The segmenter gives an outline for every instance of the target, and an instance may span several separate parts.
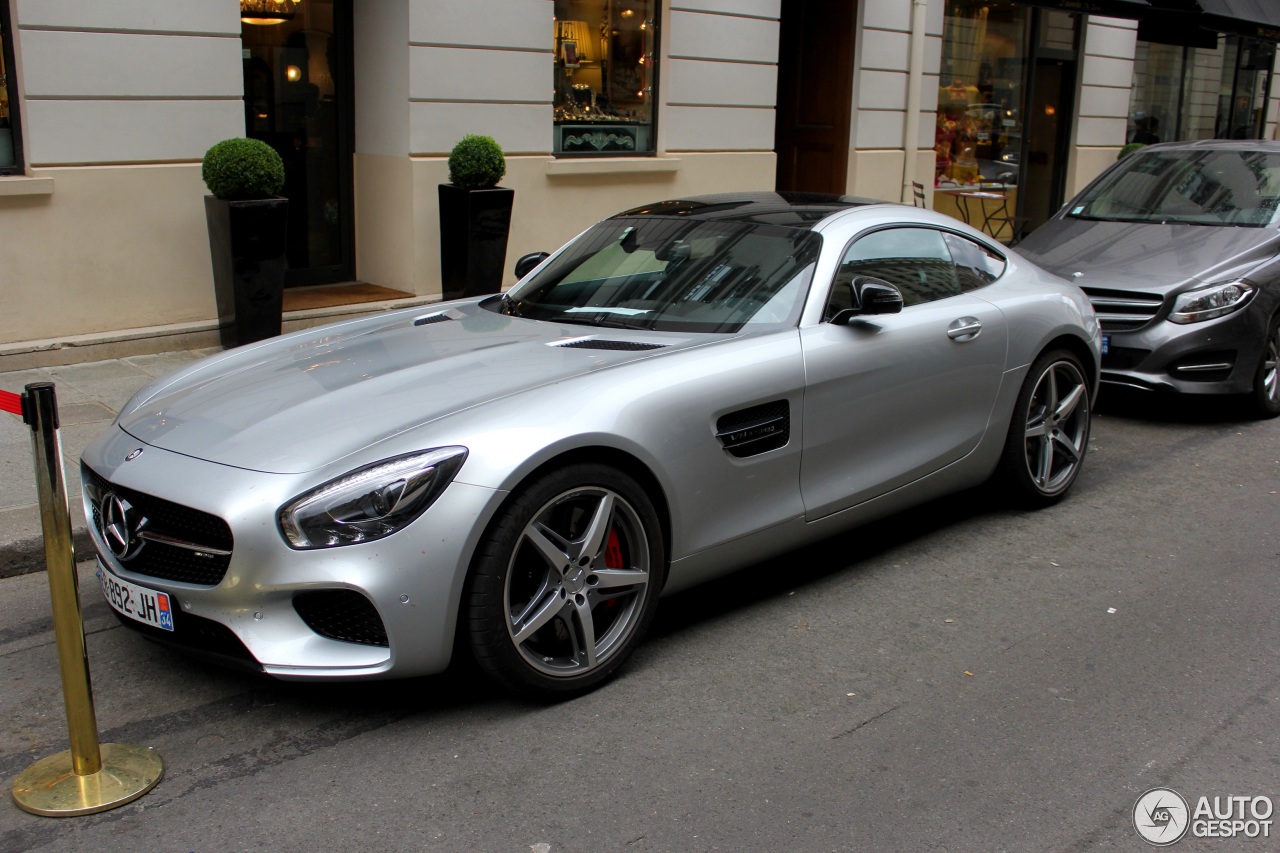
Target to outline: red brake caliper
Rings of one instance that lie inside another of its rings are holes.
[[[610,528],[604,556],[605,567],[612,569],[623,569],[623,556],[618,535],[616,529]],[[606,601],[606,607],[612,607],[616,605],[618,599],[612,598]]]

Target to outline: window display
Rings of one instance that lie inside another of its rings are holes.
[[[20,143],[16,117],[17,98],[16,93],[16,83],[12,75],[13,64],[12,45],[9,40],[8,7],[0,3],[0,174],[21,173],[19,150]]]
[[[935,187],[970,187],[981,184],[1017,184],[1021,138],[1020,109],[1024,71],[1023,36],[1028,11],[1011,3],[955,1],[948,3],[935,134]]]
[[[555,0],[555,21],[553,37],[555,72],[554,121],[553,150],[557,156],[611,156],[654,153],[654,99],[657,71],[657,3],[653,0]]]

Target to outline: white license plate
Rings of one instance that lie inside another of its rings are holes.
[[[1109,335],[1103,335],[1101,339],[1101,354],[1106,355],[1109,351]]]
[[[126,581],[115,576],[99,561],[97,573],[104,596],[111,607],[121,614],[136,621],[167,631],[174,631],[171,601],[169,594],[148,589]]]

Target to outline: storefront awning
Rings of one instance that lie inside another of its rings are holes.
[[[1139,19],[1151,11],[1152,5],[1148,0],[1018,0],[1019,5],[1035,6],[1061,11],[1130,19]]]
[[[1203,13],[1200,27],[1272,41],[1280,41],[1280,4],[1273,0],[1196,0]]]

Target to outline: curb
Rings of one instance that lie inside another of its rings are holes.
[[[46,571],[43,534],[20,538],[0,545],[0,579]],[[91,558],[94,553],[94,546],[87,527],[79,527],[72,530],[72,542],[77,562]]]

